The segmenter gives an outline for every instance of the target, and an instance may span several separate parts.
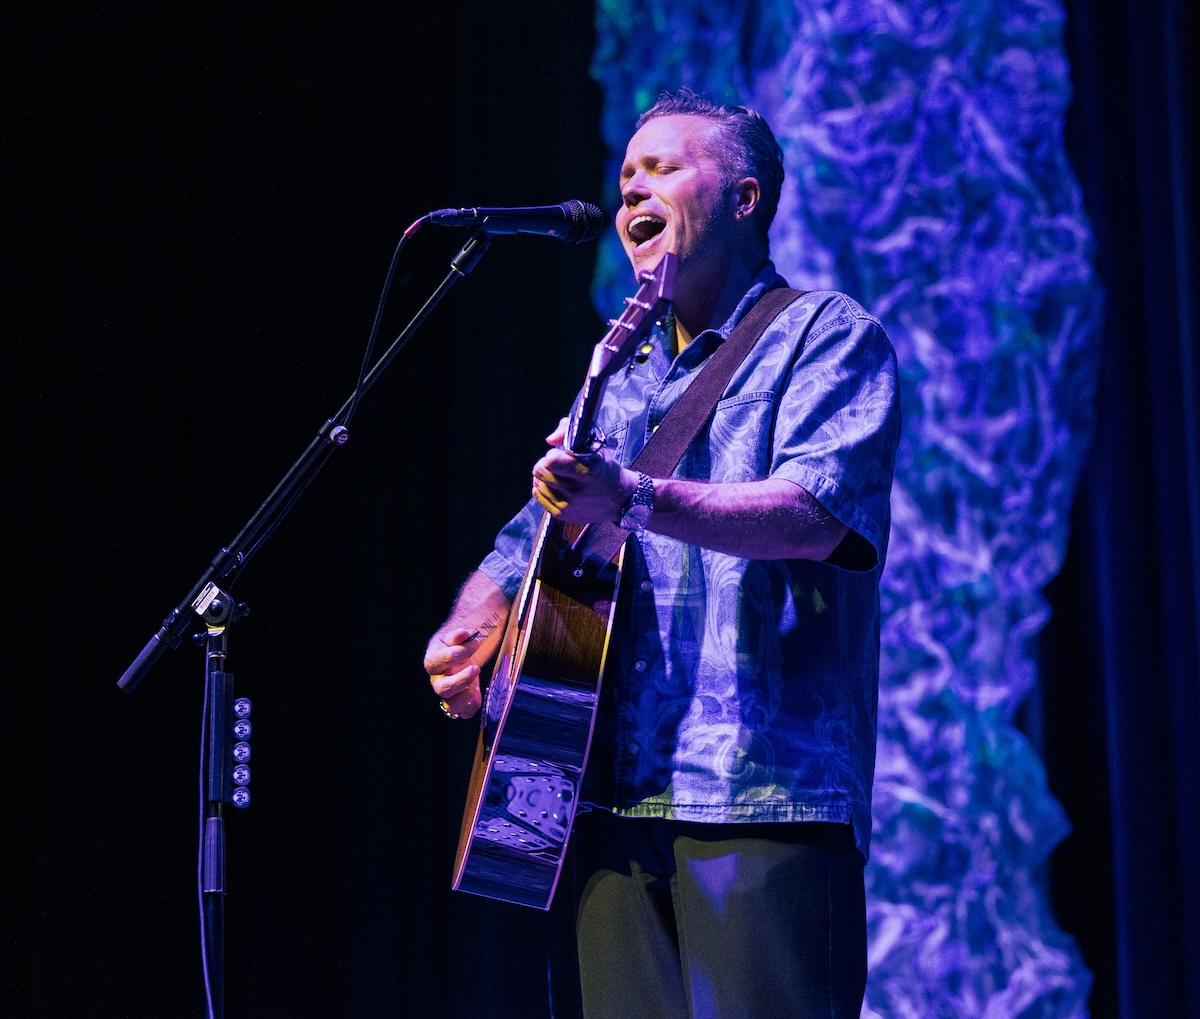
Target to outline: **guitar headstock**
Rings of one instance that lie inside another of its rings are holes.
[[[595,347],[589,373],[590,380],[607,379],[631,357],[637,345],[642,342],[656,321],[666,313],[673,299],[677,257],[673,252],[666,252],[653,270],[644,270],[638,275],[639,288],[633,296],[624,298],[625,308],[619,317],[609,321],[609,330]]]

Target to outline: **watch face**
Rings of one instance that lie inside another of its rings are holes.
[[[643,503],[635,503],[627,509],[621,521],[621,526],[626,529],[633,530],[642,530],[648,521],[652,511],[651,507]]]

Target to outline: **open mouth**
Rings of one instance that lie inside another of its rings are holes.
[[[658,217],[643,214],[635,217],[630,221],[627,227],[627,233],[636,248],[653,239],[665,229],[666,222]]]

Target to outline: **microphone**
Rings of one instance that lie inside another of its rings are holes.
[[[449,227],[481,225],[486,234],[509,234],[522,233],[554,237],[575,243],[594,240],[606,226],[607,216],[593,204],[572,200],[559,205],[526,207],[487,207],[438,209],[426,215],[422,220],[436,225]]]

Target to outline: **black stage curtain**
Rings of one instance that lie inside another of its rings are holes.
[[[1200,355],[1196,348],[1195,77],[1189,40],[1195,37],[1195,5],[1153,0],[1141,4],[1068,3],[1068,46],[1077,93],[1068,120],[1068,143],[1098,240],[1098,266],[1105,289],[1102,371],[1096,436],[1075,509],[1067,563],[1049,591],[1055,611],[1042,640],[1041,741],[1052,787],[1066,807],[1076,829],[1051,858],[1050,878],[1055,915],[1080,941],[1094,974],[1094,1016],[1189,1016],[1200,1001],[1200,676]]]
[[[4,547],[10,645],[6,838],[15,861],[4,883],[3,1014],[185,1017],[202,1012],[194,869],[202,657],[192,646],[175,650],[132,696],[116,690],[120,672],[351,390],[389,259],[402,230],[425,211],[448,206],[549,204],[600,197],[603,155],[597,131],[602,97],[586,71],[595,45],[591,5],[465,3],[332,7],[127,4],[4,10],[6,199],[9,346],[5,497],[13,519]],[[426,640],[503,519],[528,497],[528,470],[581,379],[603,326],[589,299],[597,247],[534,237],[499,238],[360,405],[351,438],[250,565],[236,587],[252,614],[231,633],[228,668],[254,705],[252,808],[228,818],[226,997],[230,1016],[492,1015],[519,1001],[526,1015],[545,1012],[548,927],[544,915],[449,893],[449,875],[475,732],[441,716],[420,666]],[[425,228],[406,248],[382,332],[394,337],[443,277],[468,232]]]

